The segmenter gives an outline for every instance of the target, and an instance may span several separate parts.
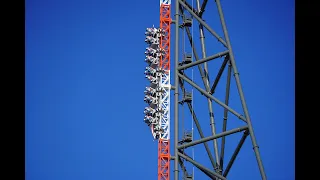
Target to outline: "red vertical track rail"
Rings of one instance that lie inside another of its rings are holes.
[[[164,30],[165,31],[165,35],[164,37],[160,37],[160,48],[165,49],[166,53],[167,54],[163,57],[162,55],[160,58],[160,67],[164,69],[165,70],[170,70],[170,26],[171,22],[170,9],[170,5],[161,4],[160,9],[160,28]]]
[[[158,144],[158,180],[169,180],[170,174],[170,141],[168,140],[159,139]]]
[[[164,30],[165,31],[165,35],[164,37],[160,37],[160,48],[165,49],[165,53],[166,52],[164,56],[160,56],[160,66],[163,70],[167,70],[167,73],[171,72],[170,71],[170,26],[171,22],[170,9],[170,5],[162,4],[160,6],[160,28]],[[164,139],[160,138],[158,142],[158,180],[169,180],[170,178],[170,142],[169,138]]]

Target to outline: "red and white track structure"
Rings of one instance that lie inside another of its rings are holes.
[[[145,42],[150,46],[146,48],[146,58],[145,60],[148,64],[145,71],[146,77],[150,82],[150,87],[146,87],[144,100],[149,106],[144,109],[145,116],[144,120],[151,129],[153,137],[158,140],[158,180],[169,180],[170,176],[170,104],[170,91],[171,87],[170,80],[170,33],[171,17],[170,13],[171,7],[171,0],[160,0],[160,28],[147,28],[145,33],[146,37]]]
[[[164,50],[164,55],[160,56],[160,66],[164,71],[161,78],[160,85],[164,90],[160,100],[160,104],[163,110],[163,113],[161,119],[161,126],[164,130],[164,132],[160,138],[158,142],[158,180],[169,180],[170,178],[170,119],[170,91],[171,87],[170,80],[170,36],[171,14],[170,15],[171,7],[171,0],[160,0],[160,29],[162,29],[165,35],[160,37],[160,48]]]
[[[171,0],[160,0],[160,28],[147,28],[145,33],[146,37],[145,42],[150,46],[146,48],[146,58],[145,60],[148,64],[145,71],[146,77],[150,82],[150,87],[146,87],[144,100],[149,106],[144,109],[145,116],[144,120],[148,125],[150,127],[153,138],[158,140],[158,180],[169,180],[170,176],[170,104],[170,91],[171,87],[170,80],[170,34],[171,16],[170,14]]]

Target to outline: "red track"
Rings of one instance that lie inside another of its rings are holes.
[[[164,70],[168,70],[169,73],[170,69],[170,26],[171,22],[170,9],[170,5],[167,5],[161,4],[160,9],[160,28],[164,30],[165,32],[165,36],[160,38],[160,48],[165,49],[166,55],[160,57],[160,67]],[[169,180],[170,178],[170,142],[169,138],[167,139],[162,139],[160,138],[158,142],[158,180]]]

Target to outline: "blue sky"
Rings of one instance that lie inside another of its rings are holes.
[[[152,140],[149,128],[143,122],[143,110],[146,105],[143,101],[145,86],[149,84],[144,77],[145,28],[159,24],[159,2],[142,0],[135,2],[131,1],[73,0],[27,0],[26,5],[25,37],[26,43],[26,87],[25,91],[26,105],[26,180],[68,180],[137,179],[157,179],[157,142]],[[221,1],[242,85],[268,179],[290,180],[294,178],[295,151],[294,132],[295,90],[294,73],[294,1],[285,0],[257,1]],[[261,179],[253,151],[250,138],[247,139],[228,176],[229,179]],[[194,90],[194,107],[206,137],[210,135],[210,130],[206,99],[202,97]],[[214,1],[209,1],[204,17],[216,32],[223,36]],[[216,40],[205,30],[208,56],[223,50]],[[230,106],[241,113],[242,111],[235,84],[233,79],[231,86]],[[235,134],[227,138],[226,162],[229,159],[242,134]],[[194,148],[195,160],[211,167],[202,145]],[[221,58],[209,63],[211,83],[222,62]],[[222,112],[218,105],[214,104],[214,112],[216,112],[217,132],[221,132]],[[225,74],[217,88],[216,97],[224,101]],[[228,130],[243,125],[237,118],[229,114]],[[179,130],[191,128],[191,117],[184,105],[184,127]],[[197,68],[193,68],[193,78],[203,88]],[[195,179],[207,179],[199,171],[195,169]],[[194,28],[194,39],[198,40],[197,23]],[[200,44],[195,43],[200,55]],[[186,42],[185,51],[190,50]],[[170,32],[174,35],[174,25]],[[191,77],[191,68],[187,73]],[[172,64],[174,59],[173,53],[171,58]],[[213,146],[209,143],[211,150]]]

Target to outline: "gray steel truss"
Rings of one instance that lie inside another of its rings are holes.
[[[171,158],[174,162],[173,170],[174,176],[174,180],[179,180],[179,169],[181,169],[184,176],[192,179],[185,166],[185,163],[191,163],[211,179],[219,179],[224,180],[226,179],[239,152],[247,137],[250,136],[253,148],[262,179],[267,179],[262,162],[247,106],[241,84],[238,70],[236,64],[225,21],[223,12],[221,6],[220,0],[215,0],[215,4],[217,8],[223,33],[223,37],[221,36],[210,27],[203,18],[203,15],[208,1],[204,0],[200,4],[200,0],[196,0],[195,7],[185,0],[175,0],[174,18],[171,22],[175,24],[174,63],[174,80],[175,84],[172,88],[174,92],[174,154]],[[179,101],[179,95],[185,96],[186,88],[184,83],[187,83],[201,93],[207,100],[212,136],[205,137],[194,109],[190,99]],[[201,138],[197,140],[185,141],[179,139],[179,106],[181,102],[187,106]],[[193,159],[183,150],[201,144],[203,144],[210,161],[212,167],[206,167]],[[224,157],[226,140],[226,136],[240,132],[244,132],[229,162],[224,162]],[[186,63],[179,59],[179,39],[182,30],[185,30],[188,42],[192,50],[192,60]],[[207,56],[205,43],[204,28],[223,45],[221,46],[227,49],[216,54]],[[233,74],[238,93],[240,98],[244,115],[242,115],[229,106],[230,82]],[[190,27],[195,25],[196,23],[189,24],[185,23],[188,15],[199,22],[198,27],[202,58],[199,57],[191,32]],[[225,90],[225,100],[222,102],[214,96],[215,91],[223,73],[227,67],[227,80]],[[223,107],[223,112],[222,133],[217,133],[216,131],[213,104],[213,102]],[[217,60],[223,58],[222,64],[217,74],[212,83],[210,83],[209,75],[208,62],[213,60]],[[203,83],[204,89],[194,81],[185,74],[186,69],[197,66]],[[227,121],[229,112],[245,123],[245,125],[231,130],[227,130]],[[208,141],[213,141],[213,155],[210,149]],[[220,149],[217,142],[220,137],[221,139]]]

